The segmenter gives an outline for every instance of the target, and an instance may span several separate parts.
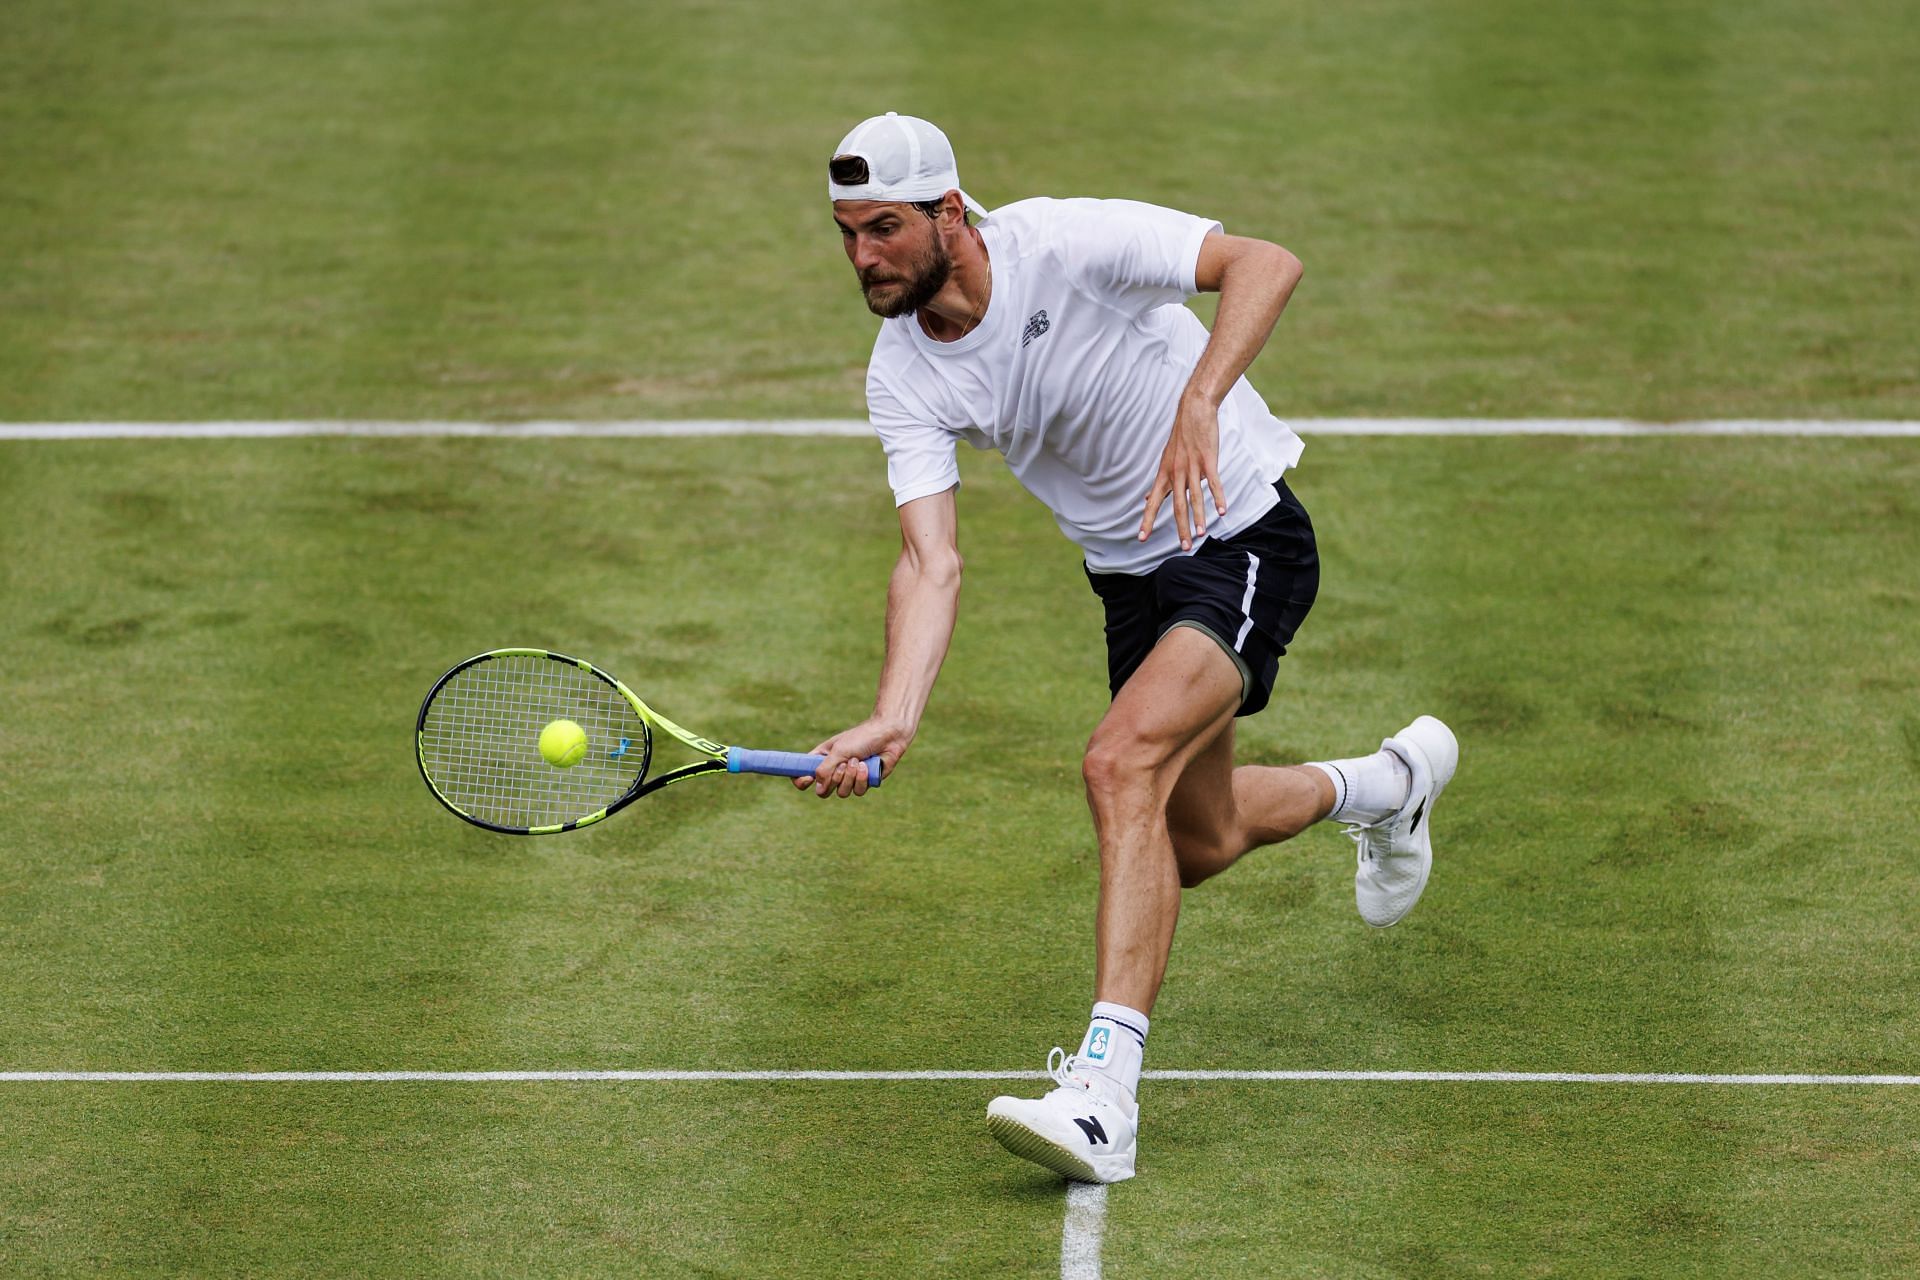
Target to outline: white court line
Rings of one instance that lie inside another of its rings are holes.
[[[0,1072],[0,1082],[70,1082],[355,1083],[429,1082],[474,1083],[563,1082],[841,1081],[1011,1080],[1047,1078],[1045,1072],[940,1070],[908,1071],[810,1070],[604,1070],[520,1070],[476,1071],[393,1070],[353,1071],[26,1071]]]
[[[0,1072],[0,1083],[59,1082],[106,1083],[145,1082],[276,1083],[492,1082],[916,1081],[1035,1080],[1048,1075],[1037,1071],[941,1070],[877,1071],[843,1070],[608,1070],[488,1071],[24,1071]],[[1626,1073],[1467,1071],[1393,1071],[1172,1069],[1143,1072],[1144,1078],[1174,1081],[1348,1082],[1414,1082],[1802,1086],[1920,1086],[1920,1075]],[[1061,1238],[1061,1280],[1099,1280],[1103,1273],[1102,1250],[1107,1201],[1105,1185],[1068,1183]]]
[[[1634,437],[1691,436],[1862,437],[1920,437],[1920,422],[1891,420],[1697,420],[1670,422],[1650,422],[1620,419],[1308,419],[1288,420],[1303,436],[1330,435],[1494,436],[1517,435]]]
[[[1100,1280],[1102,1273],[1102,1239],[1105,1225],[1107,1185],[1073,1182],[1068,1184],[1061,1242],[1060,1280]]]
[[[460,1071],[408,1070],[332,1071],[0,1071],[0,1083],[126,1083],[149,1082],[266,1083],[380,1083],[409,1082],[496,1083],[543,1082],[694,1082],[1035,1080],[1049,1078],[1043,1071],[947,1070],[604,1070]],[[1527,1083],[1563,1084],[1920,1087],[1920,1074],[1750,1074],[1370,1070],[1161,1070],[1143,1071],[1143,1079],[1177,1081]]]
[[[1356,1071],[1270,1070],[1168,1070],[1144,1071],[1146,1077],[1167,1080],[1211,1080],[1333,1082],[1343,1081],[1675,1085],[1765,1086],[1920,1086],[1920,1075],[1888,1074],[1745,1074],[1589,1072],[1442,1071],[1394,1070]]]
[[[89,422],[0,424],[0,440],[28,440],[276,438],[321,436],[401,438],[416,437],[494,437],[517,438],[591,437],[614,438],[706,437],[752,435],[873,438],[873,431],[865,420],[766,419],[738,420],[537,421],[510,423],[439,421],[370,421],[324,420],[177,422]]]
[[[862,419],[706,419],[700,420],[556,421],[516,422],[297,420],[185,422],[53,422],[0,424],[0,442],[47,440],[269,438],[321,436],[352,437],[657,438],[755,435],[872,438],[871,427]],[[1920,421],[1706,420],[1659,423],[1624,419],[1306,418],[1288,420],[1303,435],[1509,436],[1513,435],[1631,437],[1698,436],[1876,437],[1920,438]]]

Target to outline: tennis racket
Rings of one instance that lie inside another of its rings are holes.
[[[421,705],[416,726],[417,757],[422,777],[437,799],[458,817],[492,831],[524,836],[564,832],[599,822],[643,796],[685,779],[719,771],[805,778],[814,773],[824,756],[730,747],[691,733],[650,708],[623,683],[586,661],[542,649],[512,648],[490,651],[464,660],[439,678]],[[542,729],[557,720],[572,720],[587,734],[586,753],[570,768],[550,764],[538,748]],[[679,742],[704,758],[648,779],[655,730]],[[883,764],[877,755],[866,760],[869,787],[880,785]]]

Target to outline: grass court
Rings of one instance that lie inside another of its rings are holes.
[[[0,419],[855,417],[870,330],[826,214],[820,162],[851,120],[894,105],[947,124],[969,189],[990,206],[1033,193],[1137,196],[1208,213],[1299,252],[1309,274],[1253,378],[1280,414],[1916,418],[1914,15],[1902,5],[1462,5],[1055,9],[563,5],[354,0],[293,12],[239,0],[174,7],[26,2],[0,55]],[[990,457],[963,457],[961,627],[917,744],[879,795],[827,805],[762,779],[696,779],[576,835],[520,842],[465,827],[435,805],[413,771],[411,717],[432,677],[469,652],[525,642],[590,656],[692,730],[799,750],[866,711],[897,534],[877,446],[857,439],[0,442],[0,1009],[0,1070],[1022,1069],[1085,1025],[1097,859],[1078,784],[1078,752],[1106,702],[1098,610],[1071,547]],[[1920,779],[1920,451],[1910,439],[1310,439],[1295,483],[1322,538],[1324,588],[1241,755],[1275,764],[1365,749],[1420,710],[1445,715],[1463,742],[1430,890],[1405,924],[1375,934],[1352,911],[1350,844],[1321,828],[1188,895],[1147,1068],[1906,1073],[1920,1069],[1920,884],[1908,831]],[[995,1081],[0,1085],[0,1269],[11,1275],[1050,1275],[1059,1271],[1062,1183],[1005,1156],[983,1128]],[[1900,1276],[1920,1269],[1920,1109],[1910,1088],[1157,1081],[1144,1086],[1140,1177],[1107,1197],[1105,1272],[1120,1276]]]

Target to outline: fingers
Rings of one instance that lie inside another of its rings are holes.
[[[1207,497],[1211,496],[1215,514],[1221,518],[1225,517],[1227,509],[1224,497],[1224,488],[1219,479],[1215,456],[1204,454],[1197,458],[1189,476],[1189,508],[1193,517],[1193,533],[1196,538],[1206,533],[1212,520],[1207,511]]]
[[[1210,519],[1206,509],[1209,489],[1215,513],[1224,518],[1227,508],[1218,472],[1217,415],[1201,409],[1198,402],[1183,401],[1147,500],[1138,539],[1145,542],[1152,532],[1161,503],[1172,498],[1173,526],[1183,550],[1190,551],[1197,540],[1206,535]]]
[[[1151,535],[1161,505],[1171,498],[1173,526],[1183,550],[1190,550],[1197,539],[1205,535],[1213,518],[1206,509],[1210,495],[1214,514],[1224,518],[1227,508],[1215,458],[1202,453],[1191,460],[1163,467],[1147,499],[1138,537],[1143,542]]]
[[[1145,503],[1145,510],[1139,534],[1139,541],[1146,541],[1150,535],[1161,504],[1166,500],[1173,488],[1170,468],[1163,463]]]
[[[830,738],[815,745],[806,754],[824,756],[823,762],[812,776],[794,777],[792,781],[796,789],[802,791],[821,783],[824,778],[823,770],[829,771],[833,762],[833,747],[834,739]]]
[[[813,789],[818,798],[836,797],[845,798],[861,796],[872,788],[868,759],[876,754],[880,757],[882,779],[889,775],[911,740],[911,731],[907,730],[903,741],[900,729],[889,722],[876,719],[843,731],[818,745],[809,753],[823,757],[812,773],[792,780],[797,790]]]
[[[845,798],[864,795],[869,788],[867,766],[863,759],[842,758],[824,762],[814,778],[800,780],[803,785],[814,785],[817,797],[824,798],[834,796]]]
[[[1169,468],[1158,477],[1148,498],[1139,536],[1143,542],[1150,536],[1160,505],[1168,499],[1172,500],[1174,529],[1184,550],[1190,550],[1197,539],[1205,535],[1212,519],[1207,510],[1207,499],[1211,496],[1214,513],[1223,518],[1227,510],[1215,457],[1202,455],[1177,470],[1181,476],[1180,483],[1169,482]]]
[[[793,779],[797,790],[812,788],[820,799],[835,796],[842,798],[864,795],[869,789],[868,767],[865,758],[833,753],[828,743],[809,754],[824,754],[825,758],[812,775]],[[883,763],[883,775],[891,767]]]

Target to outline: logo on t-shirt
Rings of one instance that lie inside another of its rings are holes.
[[[1023,348],[1034,339],[1043,335],[1050,329],[1050,323],[1046,310],[1042,309],[1037,312],[1029,319],[1024,328],[1022,336],[1022,344]]]

